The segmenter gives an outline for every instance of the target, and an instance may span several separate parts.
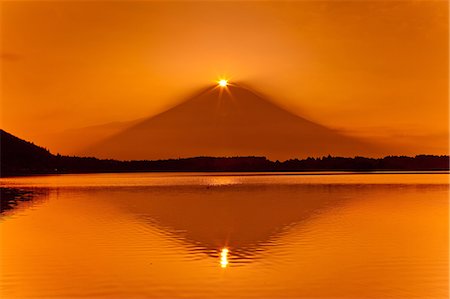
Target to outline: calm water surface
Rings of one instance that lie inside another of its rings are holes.
[[[174,298],[181,297],[206,298],[448,298],[448,271],[448,174],[304,174],[300,175],[254,174],[102,174],[46,176],[0,179],[1,187],[33,191],[33,198],[1,213],[0,298],[150,298]]]

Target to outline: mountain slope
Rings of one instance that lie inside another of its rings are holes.
[[[136,120],[121,122],[114,122],[97,125],[66,130],[55,133],[47,134],[42,137],[46,141],[46,146],[53,152],[57,152],[68,155],[76,155],[81,151],[91,144],[114,135],[140,122],[141,118]]]
[[[321,156],[329,154],[347,156],[361,155],[372,156],[379,154],[375,146],[357,139],[345,136],[333,130],[307,120],[287,111],[248,89],[240,86],[229,86],[225,88],[209,88],[179,105],[160,114],[145,120],[85,150],[82,154],[105,158],[126,159],[160,159],[199,156],[266,156],[271,159],[286,159],[294,157]]]

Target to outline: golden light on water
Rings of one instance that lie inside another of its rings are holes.
[[[226,87],[228,84],[228,80],[224,79],[222,79],[218,81],[219,86],[224,87]]]
[[[221,251],[220,257],[221,255],[220,263],[222,268],[226,268],[227,267],[229,262],[228,261],[228,256],[229,250],[227,248],[223,248]]]

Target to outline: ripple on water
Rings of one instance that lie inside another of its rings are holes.
[[[46,194],[23,208],[13,210],[0,221],[2,239],[0,289],[3,298],[39,297],[52,298],[100,297],[111,298],[156,297],[163,298],[186,297],[211,298],[278,297],[419,298],[448,298],[448,185],[439,182],[449,176],[429,175],[372,176],[368,175],[312,176],[259,176],[155,175],[118,174],[57,177],[9,179],[8,183],[26,188],[27,182],[34,186],[46,186]]]

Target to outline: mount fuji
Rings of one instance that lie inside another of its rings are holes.
[[[199,156],[265,156],[271,159],[305,158],[309,156],[316,157],[326,155],[353,156],[357,155],[374,156],[380,151],[379,147],[364,140],[344,135],[337,131],[294,114],[279,106],[273,101],[244,86],[236,85],[229,85],[225,87],[216,86],[207,88],[176,106],[155,116],[145,119],[122,131],[92,145],[85,149],[81,154],[103,158],[111,158],[125,160],[163,159]]]

